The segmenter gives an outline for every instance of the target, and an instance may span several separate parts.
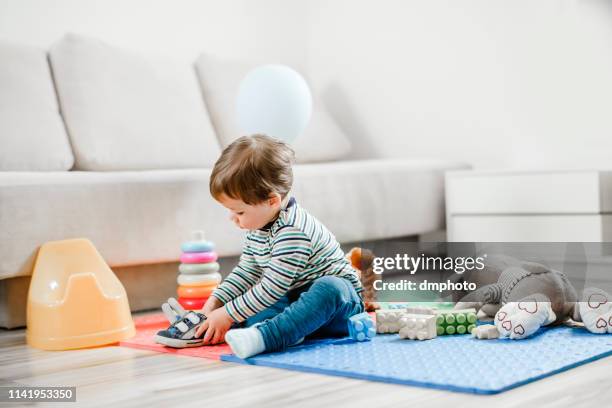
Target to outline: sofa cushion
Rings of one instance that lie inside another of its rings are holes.
[[[29,275],[37,248],[46,241],[80,237],[89,238],[111,266],[177,261],[180,256],[180,244],[189,238],[192,230],[204,228],[208,239],[214,241],[220,256],[238,255],[241,251],[243,233],[229,221],[227,211],[212,198],[207,190],[211,169],[187,169],[120,172],[0,172],[0,279],[20,275]],[[368,160],[313,164],[299,164],[294,167],[295,179],[293,194],[299,203],[327,226],[342,243],[414,235],[438,229],[444,225],[444,170],[465,168],[462,164],[440,161],[410,160]]]
[[[212,121],[221,145],[226,146],[242,134],[237,124],[236,111],[236,100],[240,83],[249,71],[261,64],[224,60],[204,54],[196,60],[196,67],[203,94],[211,116]],[[327,111],[323,110],[320,102],[315,96],[311,119],[303,134],[291,144],[296,153],[296,162],[303,163],[334,160],[345,157],[350,153],[351,149],[350,141]]]
[[[447,170],[465,169],[469,167],[463,163],[444,160],[418,159],[370,159],[299,165],[294,166],[294,183],[292,191],[297,200],[331,230],[339,241],[343,243],[385,239],[415,235],[433,231],[443,228],[445,220],[444,203],[444,175]]]
[[[0,172],[0,278],[31,274],[32,263],[39,246],[48,241],[82,237],[90,239],[111,266],[176,261],[180,257],[180,244],[189,239],[193,230],[205,229],[208,238],[216,243],[220,255],[235,252],[241,241],[241,232],[230,224],[225,209],[211,197],[207,186],[211,169],[163,170],[98,172],[84,171],[35,173],[31,172]]]
[[[60,116],[50,71],[45,51],[32,47],[4,42],[0,42],[0,171],[57,171],[68,170],[72,167],[74,160],[66,133]]]
[[[76,168],[84,170],[128,170],[211,167],[221,152],[203,102],[193,67],[189,64],[146,57],[108,45],[98,40],[73,34],[69,34],[51,47],[50,59],[62,110],[76,159]]]

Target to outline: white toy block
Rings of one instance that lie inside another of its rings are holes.
[[[377,333],[398,333],[404,323],[401,320],[406,314],[403,309],[388,309],[382,310],[376,310],[376,327]]]
[[[472,330],[472,336],[478,339],[495,339],[499,337],[499,332],[496,326],[489,324],[477,326]]]
[[[398,333],[401,339],[422,340],[432,339],[437,337],[436,322],[436,315],[412,314],[407,314],[401,319],[403,326]]]

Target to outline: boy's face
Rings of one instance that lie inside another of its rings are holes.
[[[279,194],[273,194],[267,201],[253,205],[246,204],[242,200],[230,198],[224,194],[219,197],[218,201],[230,211],[230,220],[236,224],[240,229],[253,230],[258,229],[263,227],[277,216],[280,210],[281,199]]]

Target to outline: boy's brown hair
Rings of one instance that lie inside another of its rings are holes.
[[[241,199],[245,204],[254,205],[260,203],[269,198],[271,193],[277,193],[284,199],[292,187],[293,180],[292,165],[295,155],[293,150],[284,142],[262,134],[239,137],[223,150],[222,154],[215,164],[211,175],[209,187],[213,198],[218,199],[223,194],[233,199]]]

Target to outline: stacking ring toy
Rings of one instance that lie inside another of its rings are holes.
[[[179,264],[179,272],[183,274],[206,274],[211,273],[218,272],[220,268],[219,264],[216,262],[211,262],[203,264]]]
[[[177,293],[179,297],[186,298],[206,298],[210,296],[213,291],[214,291],[215,287],[201,286],[179,286],[177,289]]]
[[[187,310],[201,310],[203,307],[205,303],[208,298],[184,298],[180,297],[179,296],[178,301],[181,306]]]
[[[213,242],[207,241],[189,241],[182,244],[181,247],[182,252],[188,253],[201,252],[208,252],[213,251],[215,246]]]
[[[197,263],[205,263],[214,262],[217,260],[218,256],[216,252],[196,252],[192,253],[183,253],[180,258],[180,262],[184,263],[192,264]]]
[[[219,282],[215,281],[211,281],[207,282],[200,282],[188,283],[184,283],[178,286],[189,287],[205,287],[210,289],[213,290],[219,285]],[[178,277],[177,280],[178,282]]]
[[[221,275],[218,273],[213,273],[211,274],[178,274],[177,281],[178,285],[187,286],[196,286],[200,285],[202,286],[208,283],[210,284],[211,282],[218,283],[221,281]]]

